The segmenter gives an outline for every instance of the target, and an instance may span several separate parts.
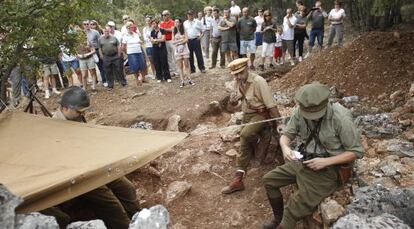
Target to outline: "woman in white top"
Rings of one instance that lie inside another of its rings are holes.
[[[152,58],[153,48],[151,40],[151,34],[152,28],[151,21],[151,17],[147,17],[146,16],[145,21],[147,25],[143,29],[143,36],[146,49],[146,51],[147,59],[149,60],[152,72],[152,73],[155,77],[156,73],[156,71],[154,66]]]
[[[122,41],[122,45],[123,51],[127,53],[128,57],[129,70],[135,74],[137,79],[137,86],[141,86],[143,78],[142,73],[145,69],[146,67],[145,60],[141,45],[142,45],[142,41],[139,35],[131,30],[133,23],[129,21],[126,25],[126,30],[127,28],[128,32],[123,38]]]
[[[338,37],[338,47],[342,47],[343,43],[343,28],[344,28],[343,24],[343,20],[345,16],[345,12],[340,1],[335,1],[335,8],[331,10],[329,14],[328,19],[330,22],[330,32],[328,42],[328,47],[331,47],[334,39],[337,34]]]

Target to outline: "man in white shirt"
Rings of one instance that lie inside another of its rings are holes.
[[[256,49],[259,46],[261,46],[263,42],[262,33],[261,34],[262,25],[264,21],[263,13],[263,9],[259,9],[258,11],[258,15],[254,18],[256,22],[257,25],[255,34],[256,44]]]
[[[336,35],[338,36],[338,47],[342,47],[343,43],[343,19],[346,17],[345,12],[340,1],[335,1],[335,8],[331,10],[329,14],[328,19],[330,22],[330,32],[328,40],[328,48],[332,46],[333,41]]]
[[[212,60],[210,69],[214,69],[216,66],[218,53],[220,52],[220,66],[221,68],[225,68],[225,57],[224,53],[221,52],[221,31],[219,28],[220,23],[223,19],[220,15],[220,11],[218,8],[214,8],[213,13],[213,18],[211,22],[211,32],[210,36],[212,48]]]
[[[206,73],[205,69],[203,57],[201,48],[200,39],[202,38],[203,34],[203,27],[202,23],[198,20],[194,20],[194,14],[195,14],[193,10],[189,10],[187,14],[187,19],[189,19],[184,22],[184,26],[186,33],[187,31],[188,39],[188,47],[190,51],[190,63],[191,73],[195,73],[194,57],[194,53],[195,53],[197,60],[199,70],[203,73]]]
[[[282,59],[284,63],[285,61],[286,51],[288,51],[290,56],[290,61],[291,65],[294,65],[293,57],[293,46],[294,34],[294,30],[296,23],[296,18],[293,14],[293,10],[289,7],[286,12],[287,14],[284,18],[283,23],[282,44]]]
[[[236,5],[235,1],[231,1],[230,14],[232,17],[236,17],[237,20],[240,15],[241,13],[241,8],[237,5]]]
[[[202,45],[204,56],[204,57],[208,59],[209,57],[209,47],[210,43],[211,25],[211,21],[213,20],[212,13],[212,7],[208,6],[209,7],[205,7],[204,12],[205,14],[201,21],[204,27],[204,34],[202,40]]]

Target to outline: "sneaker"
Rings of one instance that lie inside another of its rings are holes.
[[[167,82],[170,83],[173,81],[171,79],[167,79]]]
[[[291,60],[290,62],[291,66],[294,66],[295,65],[294,61]]]
[[[49,90],[46,90],[45,93],[45,99],[49,99],[50,98],[50,94]]]
[[[271,64],[270,63],[269,68],[273,69],[271,68],[274,68],[274,66],[275,65]]]
[[[180,88],[183,88],[185,85],[184,81],[181,81],[180,86]]]
[[[309,51],[308,53],[305,54],[304,59],[307,59],[310,55]]]
[[[283,59],[282,61],[281,59],[280,64],[283,65],[284,63]]]
[[[55,88],[53,88],[52,91],[52,93],[59,95],[62,93]]]
[[[189,85],[194,86],[196,84],[191,80],[189,80],[188,83]]]
[[[300,62],[304,61],[303,60],[302,56],[300,56],[298,60]]]
[[[108,87],[108,83],[104,82],[106,83],[103,83],[104,88],[105,87]]]
[[[204,70],[201,70],[201,73],[206,73],[206,70],[202,69]]]

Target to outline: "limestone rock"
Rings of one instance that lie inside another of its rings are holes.
[[[341,218],[333,225],[332,229],[354,229],[359,228],[382,229],[409,229],[410,227],[398,218],[390,214],[385,213],[378,216],[372,217],[367,218],[361,217],[355,214],[349,214]]]
[[[91,220],[93,221],[79,222],[75,222],[68,225],[66,229],[106,229],[106,227],[103,221],[101,220]]]
[[[15,228],[18,229],[34,229],[32,228],[41,229],[59,229],[59,226],[56,220],[53,216],[47,216],[37,212],[33,212],[33,213],[22,215],[17,215],[16,218],[16,223]],[[100,229],[106,229],[105,227],[103,228],[97,228]],[[76,228],[72,228],[70,229],[74,229]],[[83,228],[81,229],[85,229],[87,228]]]
[[[239,133],[241,129],[241,127],[237,126],[230,126],[232,127],[223,128],[220,133],[220,138],[221,138],[223,142],[233,142],[239,139]]]
[[[130,224],[129,229],[167,229],[170,223],[170,220],[168,211],[164,206],[160,205],[156,205],[148,209],[144,208],[140,212],[135,214],[132,219]]]
[[[194,136],[201,135],[205,134],[213,130],[218,127],[216,125],[211,123],[206,123],[208,124],[198,124],[196,127],[190,134]]]
[[[170,182],[166,195],[166,200],[167,204],[169,204],[174,201],[183,197],[189,192],[192,186],[191,184],[185,181],[175,181],[171,183]]]
[[[222,143],[215,143],[217,144],[213,144],[209,146],[207,151],[211,153],[221,153],[223,151],[223,147]]]
[[[394,215],[403,221],[407,224],[412,227],[414,226],[414,218],[412,217],[414,214],[414,188],[396,188],[392,189],[386,188],[381,185],[377,185],[373,186],[369,186],[360,188],[355,191],[355,201],[346,207],[350,214],[355,214],[363,218],[374,217],[384,213],[386,213]]]
[[[334,200],[333,199],[329,199],[329,200],[322,202],[320,206],[322,218],[325,225],[329,225],[336,221],[339,217],[343,216],[346,212],[344,208]]]
[[[211,165],[209,163],[203,162],[205,163],[200,163],[193,165],[191,169],[192,173],[198,175],[205,172],[209,172],[211,169]]]
[[[13,195],[4,185],[0,184],[0,222],[1,228],[8,229],[14,229],[15,227],[15,209],[19,204],[23,202],[23,200],[19,197]]]
[[[232,149],[228,150],[225,154],[230,157],[233,157],[238,155],[238,153],[235,149]]]
[[[179,115],[171,115],[173,116],[169,117],[168,122],[166,129],[166,131],[174,131],[178,132],[179,130],[179,123],[181,120],[181,116]]]

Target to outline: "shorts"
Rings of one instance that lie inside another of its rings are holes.
[[[280,57],[282,57],[282,51],[281,47],[275,47],[274,50],[274,58],[276,59]]]
[[[271,57],[273,56],[274,48],[274,43],[269,43],[263,42],[262,53],[262,57]]]
[[[240,53],[241,55],[250,54],[255,54],[256,52],[256,44],[255,40],[245,41],[246,40],[241,40],[240,43]]]
[[[62,64],[65,72],[70,70],[71,67],[74,71],[75,70],[79,69],[79,61],[76,59],[72,61],[62,61]]]
[[[79,59],[79,64],[80,68],[82,71],[95,69],[96,68],[96,64],[93,56],[90,57],[85,59]]]
[[[147,47],[146,50],[146,54],[148,57],[152,57],[153,53],[153,48],[151,47]]]
[[[255,41],[256,41],[255,45],[257,46],[261,46],[263,43],[263,34],[261,32],[257,32],[255,33],[256,37]]]
[[[146,65],[144,57],[144,55],[141,51],[141,53],[138,53],[128,54],[128,62],[130,71],[135,73],[146,69]]]
[[[283,40],[282,38],[282,51],[284,52],[289,51],[289,53],[293,53],[293,40]]]
[[[223,43],[222,41],[221,48],[221,52],[225,53],[227,52],[234,51],[232,52],[237,52],[238,50],[237,43],[235,42],[225,42]]]
[[[56,63],[52,64],[44,64],[43,67],[43,72],[45,76],[54,75],[58,75],[59,69],[58,71],[58,67]]]

